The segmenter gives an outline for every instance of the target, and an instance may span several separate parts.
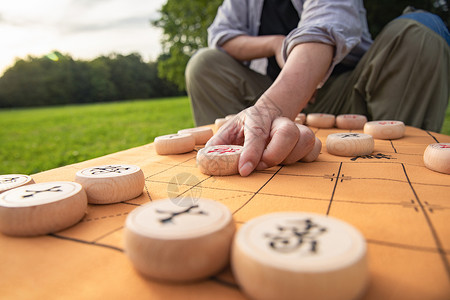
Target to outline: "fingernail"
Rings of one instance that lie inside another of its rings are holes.
[[[254,165],[250,162],[247,162],[241,167],[239,171],[241,176],[246,177],[244,176],[248,176],[254,169]]]

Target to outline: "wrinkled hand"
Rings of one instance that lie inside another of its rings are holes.
[[[247,176],[254,170],[262,170],[280,164],[290,164],[299,160],[309,153],[313,148],[315,139],[314,134],[308,127],[301,125],[295,123],[289,119],[281,116],[281,112],[274,106],[267,103],[263,104],[257,104],[243,111],[230,120],[220,128],[218,132],[208,142],[205,146],[220,145],[228,145],[232,144],[244,146],[239,163],[239,171],[242,176]]]

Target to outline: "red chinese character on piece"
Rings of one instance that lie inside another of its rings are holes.
[[[218,152],[216,153],[222,154],[236,152],[236,149],[230,148],[231,147],[228,147],[224,148],[215,148],[207,152],[209,153],[213,153]]]
[[[440,146],[439,144],[440,148],[445,149],[450,149],[450,145],[440,144]]]
[[[394,125],[397,123],[394,121],[388,121],[390,122],[385,121],[382,121],[378,122],[378,124],[383,125]]]
[[[358,116],[354,115],[345,115],[344,118],[349,118],[354,119]]]

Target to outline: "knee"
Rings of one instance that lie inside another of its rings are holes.
[[[206,48],[202,48],[195,53],[189,60],[185,70],[185,76],[187,83],[191,82],[193,80],[198,80],[207,74],[209,70],[214,70],[214,64],[216,64],[218,60],[218,56],[223,55],[220,51],[216,49]]]

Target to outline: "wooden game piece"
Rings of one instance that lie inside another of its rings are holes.
[[[60,231],[73,225],[80,221],[85,214],[87,207],[87,198],[85,192],[80,184],[73,182],[45,182],[18,187],[3,193],[0,196],[0,231],[7,235],[16,236],[31,236],[42,235],[55,232]]]
[[[208,175],[216,175],[221,176],[239,174],[238,167],[239,159],[243,148],[242,146],[234,145],[218,145],[204,148],[198,151],[197,156],[197,164],[201,172]]]
[[[194,199],[190,205],[186,206],[175,205],[177,199],[167,199],[163,200],[157,200],[133,210],[126,219],[124,238],[125,253],[131,261],[135,268],[144,276],[156,279],[178,282],[199,280],[214,275],[228,265],[231,245],[235,230],[235,224],[229,209],[219,202],[207,199]]]
[[[336,118],[336,127],[340,129],[354,130],[363,129],[364,125],[367,121],[367,117],[363,115],[355,114],[341,114],[343,115],[338,115]]]
[[[129,200],[137,197],[142,194],[145,183],[144,175],[142,171],[138,166],[130,165],[104,165],[102,166],[98,166],[86,168],[77,172],[76,175],[75,181],[81,184],[85,190],[88,197],[88,202],[92,204],[110,204]]]
[[[306,124],[309,126],[320,128],[331,128],[334,126],[335,122],[335,116],[331,114],[315,113],[311,113],[306,116]]]
[[[313,149],[305,156],[301,159],[300,160],[300,161],[305,162],[311,162],[315,161],[318,157],[321,151],[322,147],[322,142],[316,137],[315,136],[315,141]]]
[[[289,212],[283,212],[264,215],[251,220],[243,225],[237,233],[233,242],[231,262],[233,273],[239,285],[248,296],[253,299],[345,299],[356,299],[362,296],[368,284],[369,276],[366,253],[366,244],[363,236],[352,226],[335,218],[311,213]]]
[[[436,171],[441,173],[450,174],[450,143],[436,143],[428,145],[424,153],[424,163],[427,168],[431,170]]]
[[[0,175],[0,193],[5,192],[14,188],[18,187],[35,183],[33,179],[29,176],[28,175],[16,174],[9,174],[7,175]]]
[[[372,153],[374,148],[374,141],[372,136],[367,134],[357,133],[337,133],[328,135],[326,143],[327,152],[334,155],[343,156],[357,156],[368,155]]]
[[[372,135],[376,139],[398,139],[404,136],[405,126],[403,122],[399,121],[394,121],[386,120],[384,121],[375,121],[367,122],[364,126],[364,133]]]
[[[306,120],[306,115],[303,113],[299,113],[295,119],[295,122],[301,125],[305,124]]]
[[[194,128],[184,129],[177,132],[180,134],[185,133],[189,133],[193,135],[195,139],[195,144],[198,145],[203,145],[207,143],[209,139],[213,136],[213,131],[211,128],[207,127],[198,127]]]
[[[160,136],[155,138],[154,143],[155,149],[158,155],[167,155],[180,154],[190,152],[194,150],[195,146],[195,139],[193,135],[188,133],[183,134],[175,134]]]
[[[223,118],[219,118],[215,120],[215,126],[216,130],[217,130],[227,122],[227,119]]]

